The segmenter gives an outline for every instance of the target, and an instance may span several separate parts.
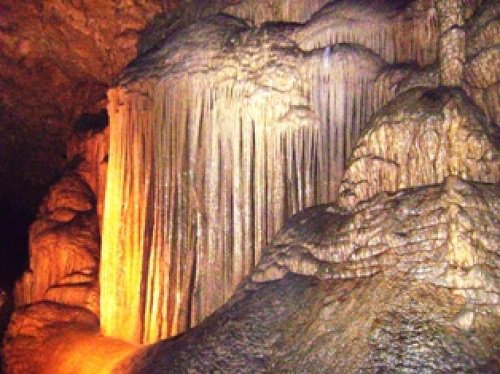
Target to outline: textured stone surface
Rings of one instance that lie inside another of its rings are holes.
[[[470,298],[468,302],[496,306],[500,301],[497,285],[497,261],[499,225],[498,185],[466,182],[455,177],[449,177],[440,185],[406,190],[391,194],[380,194],[370,200],[359,204],[352,210],[347,211],[335,205],[316,207],[298,214],[287,224],[276,238],[257,270],[251,277],[256,281],[265,281],[278,278],[289,272],[313,276],[323,279],[338,279],[367,277],[380,272],[396,273],[455,290],[459,294]]]
[[[107,172],[109,145],[109,129],[106,115],[101,126],[95,129],[80,131],[75,131],[68,143],[67,151],[68,167],[72,168],[75,172],[88,186],[92,192],[96,202],[96,211],[100,229],[102,226],[102,218],[104,207],[104,200]],[[91,121],[96,120],[91,117]]]
[[[95,198],[88,186],[77,174],[73,173],[66,176],[53,186],[40,209],[40,214],[36,222],[31,226],[30,235],[30,269],[16,287],[16,305],[20,306],[44,300],[49,300],[66,304],[85,307],[99,316],[98,306],[99,302],[97,278],[100,253],[100,238],[95,203]]]
[[[114,76],[136,55],[136,45],[141,31],[162,9],[161,1],[98,1],[94,0],[72,1],[26,1],[4,0],[0,6],[0,158],[8,162],[0,165],[0,173],[5,176],[0,182],[0,202],[12,205],[14,200],[22,200],[16,204],[25,204],[27,209],[35,210],[50,184],[59,176],[64,165],[65,146],[73,125],[83,112],[92,112],[102,109],[106,91]],[[24,185],[22,189],[15,186]]]
[[[355,43],[368,47],[390,63],[396,62],[400,63],[414,61],[422,65],[433,63],[437,60],[438,34],[438,29],[436,13],[431,2],[426,0],[420,1],[399,0],[395,1],[364,1],[343,0],[331,2],[312,17],[306,24],[304,28],[298,28],[294,34],[294,38],[303,49],[323,48],[335,43]]]
[[[323,373],[394,372],[424,373],[463,371],[494,372],[499,369],[498,350],[500,322],[498,269],[500,204],[498,186],[463,181],[452,177],[440,185],[411,189],[393,194],[382,194],[348,212],[333,205],[316,207],[301,212],[288,222],[268,250],[256,273],[227,305],[195,329],[176,339],[156,344],[124,362],[119,370],[136,373],[223,372]]]
[[[500,160],[497,146],[498,138],[495,126],[490,125],[479,109],[470,100],[463,91],[456,89],[440,88],[433,90],[416,88],[400,96],[377,113],[370,128],[360,139],[348,164],[341,187],[339,201],[341,205],[350,206],[367,199],[382,191],[393,191],[414,186],[433,184],[441,182],[446,176],[455,175],[465,179],[494,183],[500,181]]]
[[[13,316],[5,336],[4,345],[4,352],[5,358],[4,367],[7,373],[17,374],[26,373],[33,374],[37,373],[50,372],[50,360],[55,348],[53,340],[70,332],[78,332],[97,333],[99,324],[96,316],[83,308],[70,307],[50,302],[40,302],[17,310]]]
[[[385,64],[374,52],[360,45],[341,44],[304,52],[290,39],[292,31],[301,25],[266,25],[261,28],[251,28],[238,19],[220,15],[206,18],[167,38],[161,47],[142,56],[128,66],[121,77],[120,85],[109,92],[111,139],[109,179],[103,230],[102,321],[106,333],[137,341],[151,341],[178,333],[202,320],[229,298],[237,285],[251,270],[260,257],[261,249],[279,229],[285,219],[306,206],[333,200],[337,192],[346,159],[376,106],[372,92],[374,79]],[[124,303],[131,307],[132,313],[121,309]],[[133,276],[120,272],[125,267]]]
[[[437,14],[430,1],[335,1],[307,20],[322,2],[268,1],[257,9],[253,0],[236,1],[227,9],[258,24],[267,19],[308,21],[304,24],[268,24],[258,28],[226,16],[209,17],[175,34],[182,24],[228,5],[223,1],[186,3],[184,15],[159,18],[141,42],[143,55],[126,69],[117,88],[110,91],[111,147],[108,192],[106,255],[102,262],[102,300],[98,300],[99,223],[102,213],[109,134],[85,127],[70,140],[68,170],[46,198],[31,232],[31,268],[17,288],[17,309],[6,339],[7,371],[17,373],[109,372],[122,360],[117,372],[312,372],[496,372],[500,370],[499,209],[498,96],[498,7],[496,1],[437,1]],[[100,301],[103,331],[143,343],[183,332],[224,302],[260,257],[262,246],[291,214],[307,206],[334,200],[348,158],[339,202],[309,208],[294,216],[265,250],[261,263],[229,302],[200,325],[171,340],[141,348],[98,335],[97,319]],[[102,73],[120,60],[101,61],[95,51],[78,51],[80,42],[66,55],[81,54],[82,66],[71,73],[76,78],[80,69],[90,77],[86,82],[103,82]],[[126,19],[142,8],[143,23],[161,4],[119,3]],[[101,85],[76,108],[74,114],[96,102]],[[74,3],[53,3],[56,14],[68,14]],[[100,30],[108,12],[104,9],[98,25],[87,22],[85,30]],[[59,33],[54,44],[55,57],[63,49],[58,42],[73,34]],[[161,7],[171,9],[175,4],[163,0]],[[431,89],[439,84],[464,87]],[[123,39],[115,49],[128,48]],[[124,39],[136,42],[136,32]]]

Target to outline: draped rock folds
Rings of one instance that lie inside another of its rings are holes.
[[[495,1],[333,1],[303,24],[264,24],[257,28],[229,15],[210,16],[165,39],[163,43],[131,63],[109,93],[110,149],[99,278],[100,306],[86,292],[58,292],[81,287],[95,297],[97,217],[93,195],[102,200],[103,149],[91,142],[77,151],[90,157],[52,189],[32,230],[32,271],[18,288],[18,304],[33,303],[17,310],[7,335],[7,366],[10,372],[36,370],[41,366],[37,352],[46,352],[45,342],[62,354],[50,355],[47,361],[71,372],[84,353],[93,359],[81,371],[108,371],[141,373],[226,372],[250,373],[465,372],[499,372],[500,291],[499,287],[500,167],[497,119],[498,85],[495,64],[497,6]],[[233,14],[246,14],[254,2],[247,0]],[[295,17],[283,6],[271,17]],[[255,14],[244,17],[258,23],[270,16]],[[139,343],[155,343],[141,348],[108,336]],[[97,336],[97,312],[105,338]],[[54,340],[56,327],[69,337]],[[81,340],[72,350],[60,344]],[[62,242],[60,253],[52,249]],[[31,352],[36,359],[23,360]]]
[[[278,279],[288,272],[314,276],[321,279],[350,279],[370,276],[379,273],[395,276],[399,275],[451,289],[472,303],[485,306],[497,306],[500,302],[500,291],[498,287],[498,249],[499,201],[497,185],[467,182],[456,177],[448,177],[443,183],[391,193],[383,193],[357,205],[348,211],[333,204],[311,208],[295,216],[288,222],[277,236],[251,278],[259,282]]]
[[[148,342],[176,334],[197,323],[228,299],[238,284],[260,258],[261,247],[268,243],[287,217],[306,207],[335,199],[346,161],[359,135],[378,106],[373,90],[375,79],[387,62],[366,46],[350,44],[326,44],[320,49],[303,50],[295,41],[297,33],[306,26],[282,24],[251,28],[242,21],[228,16],[220,15],[209,17],[166,39],[161,46],[133,62],[122,74],[119,86],[109,91],[111,127],[110,168],[104,227],[101,285],[101,322],[106,333],[133,341]],[[121,307],[124,303],[131,307],[127,311]]]
[[[286,93],[296,88],[319,121],[304,121],[304,126],[320,136],[308,155],[318,162],[313,204],[338,201],[307,208],[292,217],[264,250],[260,262],[229,302],[197,327],[174,339],[156,344],[123,362],[120,368],[134,373],[231,371],[246,372],[412,372],[497,371],[500,292],[499,283],[500,166],[497,125],[469,97],[473,66],[459,56],[465,55],[464,28],[456,38],[446,39],[450,18],[442,11],[439,66],[389,65],[385,62],[406,62],[404,52],[390,48],[395,25],[409,21],[400,15],[412,8],[404,1],[372,7],[337,1],[322,10],[306,26],[274,28],[275,36],[283,32],[298,44],[288,46],[279,68],[294,60],[302,63]],[[407,58],[421,64],[436,62],[436,52],[425,48],[439,45],[434,31],[435,15],[425,2],[410,2],[428,16],[430,36],[436,43],[417,45],[414,33],[403,44],[413,53]],[[461,28],[476,2],[441,2],[442,10],[455,5]],[[476,88],[481,89],[494,82],[494,67],[481,62],[485,72]],[[280,157],[274,157],[272,167],[266,169],[266,180],[281,172]],[[360,24],[381,29],[367,34],[374,39],[362,40]],[[335,88],[349,74],[347,92],[339,95]],[[353,102],[349,98],[354,86],[361,86],[361,100]],[[371,120],[355,116],[358,108],[375,112]],[[302,196],[293,188],[273,196]],[[264,65],[255,76],[257,83],[271,65]],[[273,222],[273,213],[280,211],[272,201],[268,222]],[[340,41],[354,41],[359,45],[329,45]],[[330,174],[330,164],[336,164],[341,173]],[[252,43],[244,30],[238,39]],[[339,194],[329,195],[341,179]],[[343,65],[361,67],[362,75]],[[342,29],[342,17],[353,28]],[[276,95],[273,103],[281,109],[281,103]]]

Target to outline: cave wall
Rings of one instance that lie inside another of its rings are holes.
[[[444,39],[446,12],[435,10],[426,1],[389,3],[379,7],[339,0],[329,5],[303,24],[267,25],[258,28],[228,16],[209,17],[175,34],[169,26],[145,44],[144,54],[126,68],[116,87],[109,91],[110,133],[90,131],[74,135],[68,148],[69,166],[62,179],[52,187],[31,230],[30,268],[15,292],[18,311],[7,335],[11,372],[36,367],[44,363],[22,363],[24,354],[49,339],[60,326],[81,325],[86,334],[96,334],[99,313],[104,333],[136,342],[153,342],[179,333],[199,323],[230,298],[239,283],[257,266],[263,251],[287,218],[307,207],[336,200],[340,188],[339,206],[327,208],[342,222],[348,221],[346,233],[333,224],[329,234],[339,235],[338,243],[315,235],[316,219],[309,228],[307,219],[296,224],[314,237],[298,243],[278,236],[251,278],[256,284],[284,279],[289,272],[322,280],[357,279],[390,272],[396,260],[402,273],[411,268],[417,280],[429,269],[427,254],[411,252],[422,235],[429,253],[447,248],[441,263],[461,268],[432,279],[432,286],[458,289],[453,297],[489,310],[497,304],[490,252],[497,251],[489,231],[468,236],[482,224],[496,227],[495,190],[481,185],[499,183],[496,112],[498,82],[495,66],[498,7],[488,0],[474,13],[479,2],[466,2],[459,18],[459,31]],[[304,21],[283,2],[260,14],[244,16],[253,23],[285,18]],[[390,214],[387,222],[369,222],[374,211],[385,212],[400,204],[405,222],[401,231]],[[412,226],[429,226],[413,220],[411,210],[419,208],[435,225],[423,234],[414,232]],[[456,213],[455,203],[472,212],[468,215],[477,220],[476,205],[489,212],[478,225]],[[230,11],[243,15],[252,7],[249,0]],[[442,216],[427,207],[440,203],[448,213]],[[25,321],[37,321],[34,330],[24,330]],[[101,229],[104,233],[102,260],[98,244]],[[443,88],[432,90],[439,85],[455,85],[464,88]],[[109,173],[107,169],[107,148],[111,148]],[[101,264],[100,286],[97,281],[99,260]],[[370,38],[363,37],[367,27],[372,31]],[[469,318],[470,310],[456,312]],[[66,321],[59,316],[71,309]],[[404,187],[415,190],[398,194]],[[413,269],[412,261],[424,264]],[[37,343],[27,343],[33,334]]]
[[[335,200],[347,158],[373,112],[377,111],[391,87],[375,87],[379,73],[391,63],[411,63],[424,64],[437,61],[438,36],[436,12],[427,2],[386,3],[379,7],[347,2],[332,2],[303,25],[270,25],[255,29],[236,19],[223,16],[207,18],[167,38],[155,49],[137,59],[122,74],[119,87],[109,91],[111,131],[110,165],[103,236],[101,282],[101,321],[106,334],[133,341],[150,342],[177,334],[198,323],[226,301],[259,260],[262,250],[287,218],[306,207]],[[367,26],[374,28],[368,39],[364,34]]]

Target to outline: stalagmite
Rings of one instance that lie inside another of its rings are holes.
[[[380,110],[372,120],[371,127],[360,139],[347,166],[340,189],[339,204],[351,207],[361,201],[366,200],[383,191],[394,191],[411,187],[440,183],[448,176],[457,176],[464,179],[497,184],[500,180],[500,157],[492,124],[488,122],[479,108],[475,106],[461,89],[440,88],[432,90],[424,88],[415,88],[401,95]]]
[[[333,0],[265,0],[218,1],[196,10],[197,0],[186,6],[194,18],[226,6],[227,13],[203,18],[174,33],[187,20],[161,28],[168,16],[145,33],[139,58],[131,62],[108,92],[109,129],[99,126],[73,137],[68,147],[69,164],[62,179],[51,188],[30,231],[30,269],[16,286],[16,309],[5,338],[6,373],[124,372],[142,373],[187,372],[283,372],[340,373],[409,371],[497,372],[500,322],[499,262],[500,184],[498,54],[499,6],[496,0]]]
[[[85,307],[99,316],[99,302],[97,278],[99,258],[99,232],[94,197],[88,186],[74,173],[70,173],[54,185],[41,207],[39,216],[30,229],[30,270],[26,272],[16,286],[15,301],[17,307],[46,300]]]

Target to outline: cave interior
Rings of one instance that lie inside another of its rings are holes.
[[[494,0],[0,0],[0,371],[6,374],[42,373],[500,373],[500,1]]]

